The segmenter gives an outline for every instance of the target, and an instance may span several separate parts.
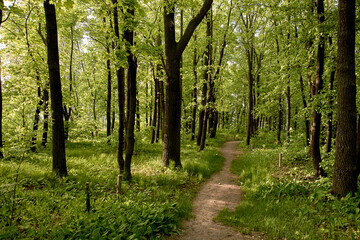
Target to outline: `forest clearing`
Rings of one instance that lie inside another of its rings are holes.
[[[0,0],[0,239],[297,239],[360,239],[360,192],[358,188],[358,177],[360,173],[360,116],[357,106],[359,101],[356,78],[359,74],[359,0],[240,0],[44,0]]]

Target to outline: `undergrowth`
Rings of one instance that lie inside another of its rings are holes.
[[[302,136],[294,136],[291,142],[281,147],[273,145],[275,133],[261,133],[253,139],[253,147],[250,151],[247,146],[243,145],[245,153],[233,162],[231,170],[239,176],[239,183],[244,191],[245,197],[234,212],[225,209],[218,215],[217,220],[237,228],[243,233],[250,234],[255,231],[262,233],[269,239],[360,239],[360,212],[359,208],[360,192],[355,193],[355,195],[349,195],[342,199],[338,199],[331,195],[332,180],[330,171],[334,158],[330,155],[323,159],[329,173],[329,177],[315,180],[311,177],[313,173],[311,159],[307,153],[307,149],[301,141]],[[281,167],[277,166],[280,152],[283,156]]]
[[[218,155],[218,148],[224,141],[224,136],[209,140],[205,150],[199,153],[196,144],[183,138],[181,155],[183,166],[183,170],[164,169],[161,162],[162,144],[148,144],[148,139],[137,136],[137,140],[132,165],[133,179],[129,182],[123,182],[120,197],[116,197],[115,188],[118,169],[116,158],[116,143],[109,145],[105,138],[98,140],[79,139],[67,142],[66,146],[67,160],[69,175],[65,178],[57,178],[51,172],[51,160],[50,147],[42,149],[37,153],[24,152],[23,161],[17,154],[0,161],[0,239],[163,239],[165,235],[173,234],[179,232],[179,220],[190,215],[192,199],[200,182],[222,167],[223,158]],[[86,187],[89,182],[90,212],[86,208],[86,202],[87,196]]]

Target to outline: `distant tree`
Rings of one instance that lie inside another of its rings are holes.
[[[355,0],[339,0],[338,7],[338,36],[337,67],[336,71],[337,79],[337,100],[338,106],[337,123],[336,146],[334,170],[332,190],[334,195],[340,197],[344,197],[350,192],[355,192],[357,189],[357,182],[359,171],[356,155],[356,88],[355,65]]]
[[[51,107],[52,115],[52,140],[53,172],[60,176],[67,176],[66,158],[65,151],[64,126],[63,114],[62,95],[60,73],[58,44],[57,25],[55,5],[54,4],[50,4],[49,0],[46,0],[44,3],[46,22],[47,43],[48,63],[49,75],[50,87]]]

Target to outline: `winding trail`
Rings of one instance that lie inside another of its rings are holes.
[[[232,210],[234,210],[242,199],[242,193],[240,188],[236,183],[237,176],[230,172],[231,161],[240,153],[236,151],[239,141],[231,141],[225,143],[220,150],[221,155],[225,158],[225,162],[221,171],[213,175],[200,189],[193,203],[193,211],[192,213],[195,217],[183,223],[184,230],[181,235],[171,238],[171,240],[230,240],[253,239],[258,239],[257,237],[244,235],[229,227],[213,221],[213,218],[217,216],[218,212],[225,208]]]

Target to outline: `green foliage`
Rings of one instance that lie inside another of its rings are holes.
[[[295,137],[288,147],[271,148],[271,145],[248,152],[233,161],[232,171],[239,176],[239,183],[244,190],[246,196],[234,212],[223,210],[219,215],[217,219],[226,224],[236,227],[241,231],[250,234],[253,230],[264,234],[269,239],[356,239],[360,237],[359,227],[360,211],[359,204],[360,190],[353,195],[349,195],[342,199],[338,199],[331,195],[332,178],[324,178],[315,180],[309,176],[313,173],[311,161],[306,153],[304,144],[299,144]],[[278,160],[279,152],[283,152],[282,168],[278,168]],[[260,144],[259,138],[255,138],[254,145]],[[327,158],[324,165],[331,163]]]
[[[161,161],[162,144],[148,144],[148,139],[138,132],[132,168],[134,175],[132,182],[123,182],[121,195],[116,199],[115,187],[118,170],[116,159],[116,144],[107,144],[106,139],[99,137],[95,140],[79,138],[66,144],[69,174],[67,178],[58,178],[51,174],[51,161],[49,149],[43,149],[36,154],[28,153],[24,154],[23,161],[17,154],[0,162],[0,239],[8,239],[38,238],[43,239],[163,239],[165,235],[178,233],[180,218],[189,217],[192,199],[199,183],[221,168],[224,159],[217,155],[219,146],[224,142],[223,138],[209,140],[206,152],[198,152],[198,146],[188,140],[183,140],[182,158],[184,165],[184,170],[163,169]],[[90,211],[86,212],[86,192],[85,188],[87,181],[90,185]]]

